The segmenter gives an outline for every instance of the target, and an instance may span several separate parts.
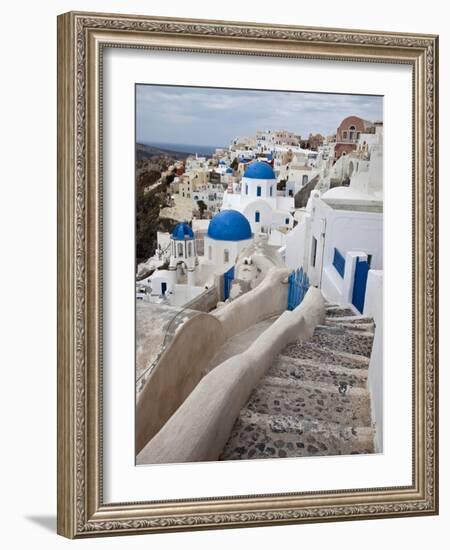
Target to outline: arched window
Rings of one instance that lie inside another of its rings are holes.
[[[307,176],[306,174],[302,176],[302,184],[303,186],[307,184],[308,182],[308,174]]]
[[[226,249],[224,251],[224,263],[228,263],[229,261],[229,251],[230,250]]]
[[[256,223],[260,222],[260,213],[261,212],[257,211],[255,213],[255,221]]]
[[[257,186],[257,193],[256,193],[258,197],[261,196],[261,192],[262,190],[261,186]]]
[[[208,249],[208,258],[211,262],[212,258],[212,246],[209,246]]]
[[[274,195],[273,194],[273,188],[271,185],[270,190],[270,196]]]
[[[183,256],[183,247],[182,243],[178,243],[178,256]]]
[[[192,242],[189,242],[188,245],[188,257],[191,257],[192,255]]]

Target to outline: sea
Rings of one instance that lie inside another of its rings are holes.
[[[175,143],[149,142],[145,142],[144,145],[152,146],[166,150],[181,153],[185,153],[196,154],[196,153],[200,156],[212,156],[217,148],[221,148],[223,146],[193,145],[191,144]]]

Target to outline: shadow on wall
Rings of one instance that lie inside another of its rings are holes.
[[[50,515],[32,515],[30,516],[26,516],[25,519],[40,526],[44,529],[51,532],[56,534],[57,528],[57,520],[56,516]]]
[[[295,202],[295,209],[306,207],[309,197],[311,193],[315,188],[319,180],[319,176],[317,175],[308,182],[308,184],[303,187],[296,193],[294,198]]]

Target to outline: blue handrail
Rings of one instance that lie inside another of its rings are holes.
[[[303,270],[303,268],[300,268],[291,272],[288,278],[288,305],[287,309],[291,311],[297,307],[302,301],[310,285],[308,275]]]

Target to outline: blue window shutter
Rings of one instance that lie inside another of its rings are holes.
[[[334,266],[336,270],[342,278],[344,278],[345,270],[345,259],[338,249],[334,248],[333,266]]]

